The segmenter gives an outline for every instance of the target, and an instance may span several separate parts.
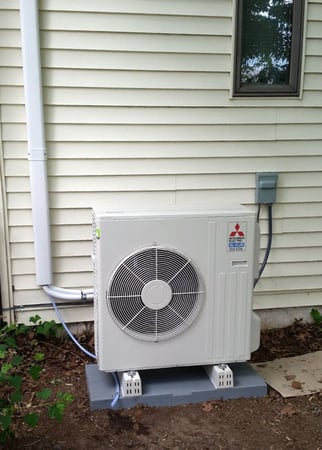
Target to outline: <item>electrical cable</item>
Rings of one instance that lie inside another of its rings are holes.
[[[96,359],[96,355],[92,353],[85,348],[80,343],[74,336],[71,332],[63,318],[53,298],[49,295],[49,298],[51,302],[57,316],[65,330],[68,335],[77,347],[82,351],[88,356],[93,359]],[[115,386],[115,391],[112,402],[111,403],[111,407],[115,407],[115,406],[119,399],[120,395],[120,386],[117,374],[113,372],[111,374],[114,380]]]
[[[258,273],[258,277],[256,279],[254,283],[254,287],[256,286],[265,268],[270,254],[272,243],[273,232],[272,215],[272,204],[268,204],[268,240],[264,257]],[[259,207],[259,212],[260,210],[260,205]],[[259,214],[258,212],[258,216],[259,218]]]
[[[50,302],[46,302],[48,303],[39,303],[19,304],[14,306],[6,307],[1,310],[6,311],[24,311],[30,309],[41,308],[43,309],[48,308],[52,308],[52,303]],[[65,306],[77,307],[80,306],[92,306],[93,304],[93,300],[86,300],[86,302],[80,300],[78,301],[73,300],[71,301],[64,300],[64,301],[55,304],[59,307],[59,306]]]
[[[261,204],[259,204],[258,207],[256,221],[258,224],[260,220],[260,218]]]

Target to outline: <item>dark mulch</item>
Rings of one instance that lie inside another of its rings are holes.
[[[84,367],[88,359],[76,349],[70,341],[62,339],[40,342],[37,350],[46,354],[41,380],[36,384],[30,381],[25,387],[26,404],[18,411],[15,429],[16,438],[3,447],[9,449],[36,449],[40,450],[85,449],[98,450],[112,448],[121,450],[130,448],[141,449],[237,449],[300,449],[322,449],[322,394],[284,399],[271,388],[266,397],[258,399],[241,399],[222,401],[215,401],[171,407],[152,408],[141,406],[126,410],[113,410],[109,409],[91,412],[89,409]],[[292,326],[281,329],[266,330],[262,332],[260,349],[253,354],[253,361],[257,362],[322,350],[322,327],[297,321]],[[75,399],[71,405],[67,406],[63,422],[59,423],[47,417],[47,405],[36,399],[34,393],[42,387],[50,385],[54,392],[71,392]],[[27,409],[39,412],[41,416],[39,427],[30,430],[22,421],[21,416]],[[20,342],[27,356],[29,351],[30,342]],[[86,335],[84,339],[91,344]]]
[[[322,350],[322,325],[319,326],[314,323],[310,324],[305,323],[300,320],[296,320],[292,325],[285,328],[263,330],[261,334],[261,342],[260,347],[252,356],[252,361],[257,362],[270,361],[278,358],[295,356]]]

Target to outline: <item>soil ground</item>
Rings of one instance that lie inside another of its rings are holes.
[[[124,410],[101,410],[90,412],[86,384],[84,367],[88,360],[69,340],[61,340],[39,342],[37,351],[43,351],[46,355],[41,376],[36,387],[31,381],[25,388],[24,398],[30,399],[22,409],[26,407],[41,414],[39,425],[33,429],[28,428],[18,416],[15,425],[15,438],[2,447],[6,449],[49,449],[53,450],[74,449],[91,449],[98,450],[110,448],[121,450],[130,448],[141,449],[237,449],[301,449],[322,450],[322,392],[309,396],[284,399],[271,388],[266,397],[258,399],[242,399],[219,401],[213,401],[197,404],[187,404],[174,407],[151,408],[142,406]],[[322,350],[322,326],[307,324],[297,321],[291,327],[262,331],[260,349],[253,354],[252,360],[256,362],[272,360],[279,357],[292,356]],[[45,401],[36,399],[34,393],[42,387],[48,385],[60,392],[68,392],[73,394],[74,400],[66,409],[63,421],[59,422],[48,418]],[[87,335],[82,338],[90,350],[92,341]],[[22,347],[28,354],[27,343],[21,342]]]

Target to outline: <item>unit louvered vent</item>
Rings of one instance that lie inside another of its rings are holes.
[[[126,333],[136,338],[148,341],[157,341],[164,340],[177,335],[189,327],[197,316],[201,306],[204,292],[202,281],[191,260],[175,250],[162,248],[156,246],[140,250],[126,258],[116,269],[109,283],[107,291],[107,304],[112,317],[118,326]]]

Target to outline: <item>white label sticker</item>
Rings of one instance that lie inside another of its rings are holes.
[[[246,249],[246,226],[247,226],[246,222],[230,222],[228,226],[228,251],[235,251],[233,252],[241,251],[245,251]]]

